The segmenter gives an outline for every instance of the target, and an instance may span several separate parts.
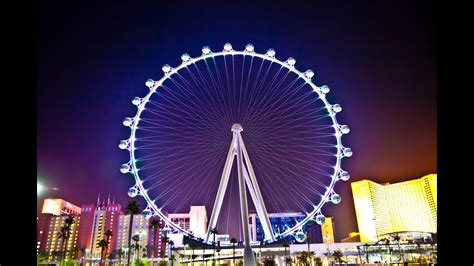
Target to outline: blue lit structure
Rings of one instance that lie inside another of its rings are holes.
[[[273,232],[278,235],[286,231],[290,228],[294,227],[296,224],[304,219],[305,215],[301,213],[297,212],[290,212],[286,213],[268,213]],[[308,222],[298,231],[294,234],[289,236],[289,241],[292,243],[307,243],[308,241],[311,243],[322,243],[322,233],[321,226],[315,222]],[[264,232],[259,217],[254,213],[249,213],[249,221],[251,229],[251,235],[252,241],[260,241],[264,240]],[[306,233],[309,239],[306,239]]]

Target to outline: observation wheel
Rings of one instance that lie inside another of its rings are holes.
[[[130,138],[120,141],[119,148],[129,151],[130,160],[122,165],[120,172],[134,176],[135,184],[127,191],[130,197],[142,196],[148,204],[143,213],[148,216],[158,216],[165,221],[172,230],[209,243],[211,231],[216,228],[222,233],[244,240],[246,247],[251,245],[251,233],[247,223],[249,212],[256,212],[264,232],[264,241],[271,242],[295,234],[307,222],[313,220],[322,225],[325,219],[321,209],[325,203],[339,204],[341,198],[334,190],[335,183],[341,180],[346,181],[351,177],[341,167],[341,160],[352,155],[351,149],[342,145],[341,136],[350,132],[348,126],[337,123],[336,114],[342,110],[340,104],[331,104],[328,100],[329,86],[318,86],[313,81],[315,73],[311,70],[300,71],[295,68],[296,60],[291,57],[284,61],[277,60],[275,50],[269,49],[264,53],[258,53],[250,43],[242,50],[234,50],[231,44],[226,43],[222,51],[213,51],[208,47],[202,48],[202,53],[194,58],[187,54],[181,56],[182,63],[175,67],[168,65],[162,66],[163,76],[157,80],[148,79],[145,84],[150,90],[143,98],[135,97],[132,102],[138,109],[135,117],[126,117],[122,124],[130,128]],[[167,214],[189,212],[190,206],[206,206],[208,224],[203,232],[199,234],[171,221]],[[277,230],[272,221],[272,215],[290,212],[301,213],[301,218],[294,224]]]

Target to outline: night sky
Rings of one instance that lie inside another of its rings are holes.
[[[343,112],[337,115],[339,122],[350,125],[351,133],[343,137],[344,145],[351,147],[354,153],[353,157],[343,161],[343,167],[351,173],[352,181],[368,178],[377,182],[397,182],[436,172],[437,145],[436,140],[436,71],[434,14],[431,5],[419,1],[415,3],[388,2],[363,5],[359,2],[331,4],[327,2],[313,5],[291,2],[281,5],[272,3],[230,4],[222,1],[201,3],[170,2],[153,5],[149,3],[137,5],[66,5],[62,3],[43,2],[41,6],[38,39],[38,134],[37,139],[38,177],[46,186],[60,188],[46,193],[46,197],[60,197],[78,205],[95,202],[98,194],[110,196],[124,205],[129,199],[125,192],[135,181],[119,172],[120,165],[128,160],[128,154],[118,149],[118,141],[129,137],[129,129],[122,126],[123,117],[135,115],[136,107],[131,104],[132,97],[145,95],[148,90],[144,85],[145,79],[162,77],[162,64],[179,65],[182,52],[197,56],[204,45],[220,51],[224,43],[229,42],[237,49],[243,49],[248,42],[253,43],[257,51],[262,52],[274,47],[280,60],[293,56],[297,61],[296,67],[301,70],[312,68],[316,74],[313,79],[317,85],[328,84],[331,88],[331,102],[342,104]],[[335,217],[337,240],[346,237],[348,233],[357,229],[349,182],[340,182],[335,187],[342,197],[340,205],[327,205],[323,210],[326,215]]]

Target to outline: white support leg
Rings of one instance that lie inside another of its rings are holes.
[[[205,242],[207,243],[209,240],[211,230],[217,226],[217,222],[222,205],[229,179],[234,159],[236,152],[236,146],[235,148],[236,143],[235,136],[232,140],[222,174],[220,183],[215,201],[212,212],[209,222]]]
[[[259,208],[261,213],[258,213],[259,218],[263,228],[265,235],[265,239],[270,239],[268,240],[275,241],[275,237],[273,232],[266,208],[263,200],[253,168],[248,154],[244,143],[239,133],[241,145],[242,153],[243,153],[246,164],[249,171],[250,179],[256,195],[256,201],[254,198],[253,200],[258,212]]]
[[[256,265],[254,253],[250,245],[250,237],[249,224],[248,213],[247,198],[245,186],[244,171],[245,167],[242,153],[240,132],[242,131],[242,127],[238,124],[234,124],[232,128],[233,133],[236,140],[237,148],[237,164],[239,187],[240,200],[241,218],[243,230],[243,236],[245,245],[244,252],[244,265],[248,266],[252,266]]]

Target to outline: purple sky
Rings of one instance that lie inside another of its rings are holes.
[[[38,39],[38,179],[50,187],[59,187],[58,191],[48,191],[47,197],[61,197],[78,205],[95,202],[98,194],[105,195],[109,194],[124,205],[128,199],[126,192],[134,181],[117,170],[127,159],[127,154],[117,148],[118,142],[128,136],[128,129],[122,126],[123,117],[135,115],[135,107],[130,103],[134,96],[144,96],[147,90],[143,82],[150,77],[159,79],[162,64],[178,65],[182,53],[199,54],[202,46],[207,45],[218,51],[226,41],[241,49],[249,42],[253,43],[258,51],[274,48],[279,59],[294,57],[300,70],[310,68],[315,71],[316,84],[328,84],[332,89],[331,101],[342,104],[343,110],[337,117],[341,123],[350,125],[351,133],[344,137],[344,144],[352,148],[355,156],[343,162],[343,167],[351,173],[352,181],[368,178],[378,182],[394,182],[416,178],[436,171],[436,157],[437,153],[435,28],[432,7],[420,1],[416,3],[373,3],[363,6],[341,3],[337,6],[329,4],[299,5],[289,3],[285,6],[254,4],[250,7],[234,5],[230,9],[220,2],[206,9],[178,2],[154,6],[140,5],[86,6],[42,3]],[[335,216],[337,239],[344,238],[350,231],[357,231],[350,183],[337,183],[336,189],[342,196],[341,204],[324,207],[325,214]]]

